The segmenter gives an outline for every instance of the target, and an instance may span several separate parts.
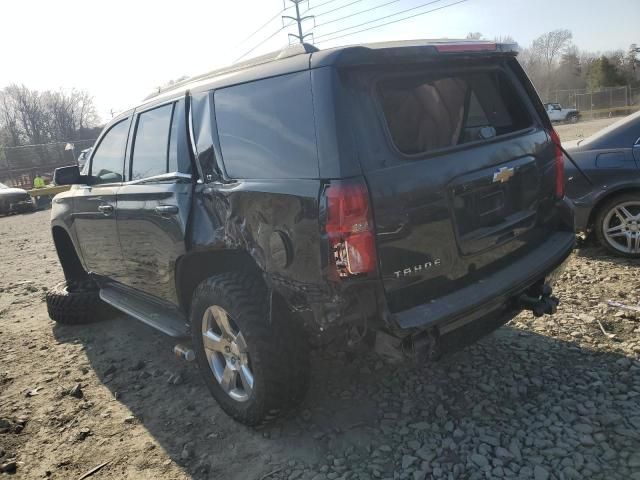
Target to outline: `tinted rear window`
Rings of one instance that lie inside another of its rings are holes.
[[[419,154],[476,141],[486,140],[527,128],[533,123],[525,106],[504,72],[497,70],[464,74],[456,73],[428,74],[405,76],[382,80],[378,84],[378,94],[391,137],[398,150],[407,155]]]
[[[309,72],[300,72],[226,88],[215,91],[215,113],[224,165],[228,175],[233,178],[318,178],[318,166],[312,98]]]

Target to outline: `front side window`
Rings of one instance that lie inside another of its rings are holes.
[[[96,149],[91,162],[90,175],[93,176],[93,183],[97,184],[122,182],[123,178],[124,160],[129,127],[129,119],[121,121],[113,126],[105,135]]]
[[[169,146],[169,135],[174,104],[169,104],[141,113],[138,117],[132,157],[131,174],[130,180],[137,180],[167,173],[167,162]]]
[[[488,139],[521,130],[531,125],[532,121],[521,99],[502,71],[488,71],[465,74],[433,74],[398,77],[381,81],[378,85],[378,95],[393,142],[401,153],[412,155],[455,146],[470,142]]]

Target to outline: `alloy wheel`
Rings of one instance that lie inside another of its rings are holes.
[[[253,390],[254,378],[247,346],[245,339],[242,333],[226,310],[214,304],[205,310],[202,321],[202,337],[205,353],[210,367],[217,381],[225,393],[238,402],[244,402],[250,399]]]
[[[628,254],[640,254],[640,201],[626,201],[615,206],[607,212],[603,219],[602,230],[603,235],[608,244],[616,250]]]

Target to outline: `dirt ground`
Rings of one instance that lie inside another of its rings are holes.
[[[562,141],[567,141],[581,139],[591,135],[604,128],[621,119],[623,117],[615,117],[611,118],[607,118],[585,121],[580,121],[574,124],[561,124],[555,125],[555,128],[561,138]]]
[[[57,325],[48,318],[43,294],[63,277],[49,234],[49,210],[32,214],[0,218],[0,469],[14,470],[13,478],[74,479],[107,462],[91,479],[289,479],[318,480],[382,478],[420,480],[428,478],[640,479],[640,318],[606,306],[609,298],[635,305],[640,299],[639,263],[611,257],[596,246],[582,246],[572,257],[556,291],[563,301],[557,315],[536,320],[527,312],[473,346],[429,365],[389,365],[373,354],[355,357],[341,353],[314,353],[311,391],[300,410],[259,431],[231,421],[210,397],[195,366],[174,358],[171,341],[148,327],[123,315],[107,322],[75,327]]]

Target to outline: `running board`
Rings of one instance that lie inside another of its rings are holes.
[[[175,308],[170,306],[160,304],[144,295],[116,285],[109,284],[101,288],[99,295],[104,302],[142,322],[156,329],[169,336],[178,338],[189,337],[187,322],[183,314]]]

